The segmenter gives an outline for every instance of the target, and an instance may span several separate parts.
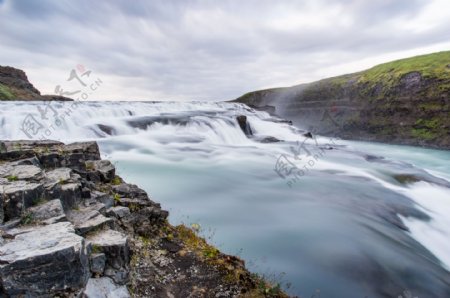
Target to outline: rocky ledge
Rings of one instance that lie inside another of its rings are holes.
[[[239,297],[287,297],[277,286],[273,287],[262,279],[246,270],[243,261],[236,257],[223,254],[196,234],[196,229],[183,226],[172,226],[167,222],[168,213],[160,205],[149,198],[146,192],[135,185],[124,182],[115,172],[115,168],[108,160],[101,160],[98,145],[94,142],[75,143],[66,145],[55,141],[2,141],[0,147],[0,297]]]

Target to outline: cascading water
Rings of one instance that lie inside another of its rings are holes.
[[[48,106],[41,102],[1,102],[0,107],[0,139],[48,138],[68,142],[87,140],[97,140],[104,157],[115,161],[119,173],[128,181],[138,184],[171,212],[170,219],[173,223],[195,222],[214,231],[213,241],[224,251],[233,254],[240,253],[252,270],[276,275],[285,273],[276,280],[292,284],[288,292],[305,297],[397,297],[406,291],[417,297],[450,297],[450,233],[450,152],[411,147],[336,140],[332,142],[327,138],[305,139],[304,132],[285,122],[237,103],[171,102],[104,102],[52,103]],[[284,179],[273,170],[282,156],[305,172],[294,180]],[[237,115],[245,115],[255,136],[248,138],[241,129],[236,119]],[[268,135],[284,141],[275,143],[260,143]]]

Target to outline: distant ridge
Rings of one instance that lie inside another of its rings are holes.
[[[365,71],[330,78],[311,83],[282,88],[269,89],[250,92],[234,100],[257,108],[275,111],[278,115],[290,119],[297,125],[324,135],[335,135],[343,138],[384,142],[398,144],[405,144],[450,149],[450,51],[446,51],[403,59],[378,65]]]
[[[52,100],[71,101],[72,99],[66,97],[55,95],[41,95],[40,91],[35,88],[29,81],[24,71],[12,67],[6,66],[0,66],[0,100]]]

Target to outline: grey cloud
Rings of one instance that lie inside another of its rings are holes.
[[[424,0],[336,1],[331,0],[309,1],[272,1],[268,0],[228,1],[171,1],[167,0],[145,1],[102,1],[0,0],[0,63],[25,68],[53,67],[61,72],[69,70],[67,66],[83,63],[107,78],[114,78],[123,84],[115,98],[129,98],[131,91],[139,90],[139,99],[145,99],[147,94],[157,94],[164,99],[200,99],[217,100],[230,99],[256,88],[268,87],[278,84],[287,85],[306,78],[318,69],[345,61],[350,62],[376,55],[417,48],[449,41],[450,21],[443,21],[431,30],[412,33],[405,27],[395,27],[400,23],[408,23],[421,14],[433,2]],[[294,15],[293,20],[335,8],[340,15],[316,26],[274,25],[272,23],[283,22],[287,14]]]

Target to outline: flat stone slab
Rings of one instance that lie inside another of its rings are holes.
[[[105,214],[106,212],[106,208],[105,204],[98,201],[94,199],[85,199],[83,203],[81,205],[80,211],[87,211],[92,210],[97,211],[102,214]]]
[[[33,227],[22,233],[18,233],[14,239],[8,241],[0,247],[0,276],[2,280],[3,289],[8,296],[19,296],[34,297],[44,295],[53,296],[71,290],[75,291],[84,287],[90,275],[87,251],[84,239],[74,233],[74,229],[71,223],[65,222],[43,226]]]
[[[111,195],[110,195],[106,193],[94,190],[94,191],[91,192],[91,198],[95,199],[95,200],[104,204],[106,208],[108,208],[114,205],[114,200]]]
[[[131,213],[129,207],[117,206],[116,207],[112,207],[107,210],[106,213],[109,216],[111,216],[119,219],[130,215]]]
[[[119,286],[114,283],[111,279],[107,277],[101,278],[89,278],[84,294],[88,298],[127,298],[131,297],[128,291],[126,286]]]
[[[107,225],[111,226],[113,222],[113,219],[104,216],[96,210],[89,209],[87,210],[73,210],[67,214],[68,219],[74,224],[77,234],[84,235],[90,232],[101,228]]]
[[[123,247],[127,245],[128,240],[126,235],[118,231],[112,230],[105,230],[88,237],[87,240],[94,245],[101,247],[106,247],[121,246]]]
[[[101,214],[99,214],[99,215],[81,224],[76,225],[75,227],[78,234],[83,235],[87,234],[87,233],[101,228],[105,226],[107,226],[111,227],[113,222],[113,219],[109,218],[106,217]]]
[[[68,168],[57,168],[53,170],[51,170],[45,173],[46,178],[50,181],[60,182],[61,181],[66,181],[70,179],[71,177],[72,169]]]
[[[7,164],[3,165],[0,165],[0,177],[4,178],[8,178],[18,180],[37,180],[43,178],[43,171],[38,167],[34,165],[28,165]]]
[[[66,220],[66,216],[64,212],[63,207],[59,199],[55,199],[34,207],[32,207],[27,210],[32,216],[32,220],[35,221],[41,222],[45,224],[51,224],[62,221]]]

